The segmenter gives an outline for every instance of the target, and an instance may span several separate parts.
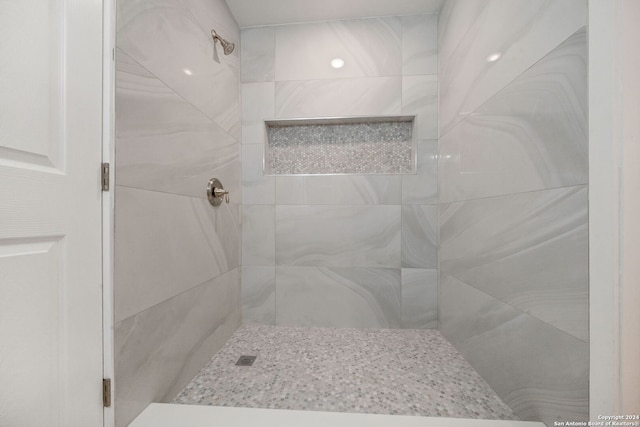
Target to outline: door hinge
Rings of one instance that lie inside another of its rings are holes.
[[[109,191],[110,171],[110,164],[108,163],[102,163],[101,166],[101,185],[102,191]]]
[[[111,405],[111,379],[103,379],[102,384],[103,393],[102,391],[103,398],[103,406],[106,407],[110,407]]]

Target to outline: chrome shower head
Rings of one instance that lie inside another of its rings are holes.
[[[215,43],[219,41],[223,48],[224,54],[228,55],[233,52],[235,46],[234,43],[229,42],[219,36],[215,31],[216,30],[211,30],[211,34]]]

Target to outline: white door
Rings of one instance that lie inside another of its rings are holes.
[[[101,154],[102,3],[97,0],[0,0],[0,427],[101,427],[103,415],[101,392],[102,362],[101,228],[101,197],[99,173]]]

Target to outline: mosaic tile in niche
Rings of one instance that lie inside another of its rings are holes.
[[[318,123],[287,124],[283,125],[276,122],[267,122],[268,141],[265,153],[265,174],[276,175],[309,174],[398,174],[415,173],[415,148],[413,142],[413,121],[402,120],[382,121],[342,122],[328,123],[324,120]]]

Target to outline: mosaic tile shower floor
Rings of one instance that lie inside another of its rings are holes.
[[[517,420],[516,416],[442,335],[436,330],[413,330],[301,328],[266,326],[242,326],[175,399],[172,403],[225,406],[425,416],[438,416],[464,418]],[[235,366],[240,355],[257,355],[253,366]]]

